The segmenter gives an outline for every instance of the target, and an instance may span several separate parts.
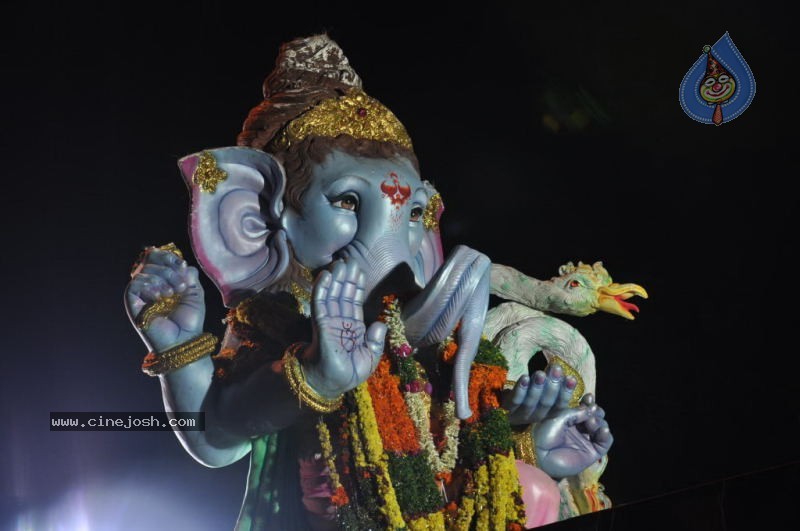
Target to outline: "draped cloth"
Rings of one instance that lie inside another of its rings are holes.
[[[291,443],[292,433],[282,432],[278,434],[266,435],[253,439],[246,492],[235,529],[237,531],[258,531],[271,530],[304,531],[308,529],[299,481],[297,459]]]

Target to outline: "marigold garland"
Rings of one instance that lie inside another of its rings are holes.
[[[521,529],[525,519],[507,414],[499,405],[499,395],[505,382],[507,370],[502,354],[487,341],[482,341],[471,371],[469,390],[473,418],[461,423],[455,414],[455,404],[452,399],[436,402],[433,397],[433,386],[447,386],[450,382],[430,380],[414,357],[416,352],[407,341],[396,296],[384,297],[384,312],[381,318],[387,325],[387,350],[373,375],[353,391],[342,415],[335,444],[340,446],[323,453],[342,468],[330,477],[336,504],[348,496],[349,504],[339,505],[340,523],[349,529],[359,529],[358,524],[372,518],[382,520],[381,526],[390,529],[431,530],[460,529],[464,530]],[[448,364],[455,358],[458,346],[451,335],[439,348],[440,360]],[[453,500],[447,500],[443,492],[454,476],[457,471],[460,487]],[[432,416],[439,419],[437,425],[441,432],[436,440],[431,430]],[[321,444],[330,439],[330,430],[319,427]],[[441,387],[435,396],[446,396],[447,387]],[[320,423],[336,422],[329,415]],[[341,476],[347,478],[346,485],[340,485]]]
[[[469,394],[470,407],[474,414],[466,421],[469,423],[473,423],[477,421],[479,417],[487,412],[500,406],[498,396],[505,383],[507,371],[503,368],[492,365],[486,365],[478,363],[474,363],[470,375]]]
[[[489,515],[490,515],[487,496],[490,489],[488,468],[486,464],[482,464],[475,473],[475,510],[477,519],[475,523],[478,530],[489,530]]]
[[[458,349],[457,343],[450,338],[445,342],[441,352],[441,357],[442,361],[446,363],[450,363],[454,362],[455,356]]]
[[[432,402],[431,396],[424,392],[404,392],[404,397],[410,417],[413,423],[417,439],[422,450],[425,454],[431,469],[436,475],[447,476],[456,464],[458,453],[458,439],[460,422],[455,413],[455,403],[451,400],[446,401],[442,408],[441,418],[444,424],[444,448],[440,455],[436,447],[431,430],[430,418]]]
[[[417,518],[408,522],[409,531],[439,531],[445,529],[445,521],[443,513],[439,512],[435,512],[435,513]]]
[[[387,339],[398,370],[400,382],[404,390],[403,395],[406,406],[406,412],[414,426],[414,434],[419,447],[425,454],[430,468],[434,473],[438,482],[449,475],[456,462],[457,457],[458,435],[460,423],[455,413],[455,403],[450,399],[443,405],[441,419],[445,424],[444,436],[445,446],[441,454],[436,447],[431,430],[432,401],[430,395],[432,389],[430,382],[424,381],[420,375],[424,373],[413,358],[415,351],[409,343],[405,335],[405,327],[402,322],[400,308],[395,297],[390,295],[384,298],[385,307],[381,319],[388,327]],[[393,407],[394,414],[404,417],[401,409]],[[451,336],[447,341],[448,346],[457,347]],[[374,387],[370,386],[371,393],[375,398]],[[383,375],[377,375],[375,379],[384,379]]]
[[[352,453],[356,467],[361,471],[367,468],[367,463],[360,434],[358,428],[358,415],[355,413],[351,413],[348,417],[348,424],[349,432],[352,442],[351,444],[353,452]]]
[[[406,408],[406,404],[400,389],[400,378],[390,373],[390,361],[385,356],[380,362],[373,376],[368,381],[369,393],[373,398],[372,402],[378,427],[385,450],[398,453],[411,452],[418,452],[420,447],[415,435],[415,428],[408,414],[402,414]]]
[[[454,527],[459,531],[469,531],[475,512],[475,501],[473,496],[469,495],[466,495],[462,497]]]
[[[334,493],[331,500],[336,506],[341,506],[349,503],[349,499],[340,481],[340,478],[337,472],[335,462],[335,458],[331,441],[330,431],[321,417],[318,421],[317,426],[323,457],[325,460],[329,473],[330,485]]]
[[[359,426],[364,434],[365,444],[365,454],[368,462],[376,468],[376,479],[378,486],[380,509],[386,518],[390,529],[402,529],[406,527],[388,471],[388,457],[384,451],[367,383],[365,382],[355,388],[354,395],[357,402]]]
[[[507,500],[513,497],[513,492],[518,482],[517,478],[516,485],[512,482],[515,478],[516,474],[512,474],[510,467],[516,468],[514,462],[507,457],[501,454],[489,456],[488,461],[489,476],[494,479],[492,486],[488,493],[488,499],[490,510],[490,527],[493,529],[501,529],[505,526],[507,519]]]

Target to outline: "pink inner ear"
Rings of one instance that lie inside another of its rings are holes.
[[[193,175],[198,163],[198,155],[193,155],[182,159],[179,162],[179,166],[182,174],[185,180],[189,184],[191,184]]]

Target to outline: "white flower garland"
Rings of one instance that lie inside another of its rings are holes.
[[[455,414],[455,402],[449,398],[442,406],[442,416],[445,426],[444,434],[445,438],[445,446],[441,454],[437,451],[430,428],[431,397],[425,390],[407,390],[402,393],[414,426],[418,441],[426,455],[428,463],[435,474],[451,472],[456,463],[458,455],[458,442],[460,427],[460,421]],[[417,349],[412,349],[405,335],[405,328],[400,316],[400,310],[397,302],[393,302],[387,306],[385,322],[389,332],[388,337],[391,354],[401,357],[408,357],[415,353]]]

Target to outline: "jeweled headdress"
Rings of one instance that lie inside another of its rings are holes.
[[[252,111],[239,138],[239,143],[262,148],[270,143],[280,150],[312,136],[335,138],[341,135],[348,135],[354,138],[393,143],[412,151],[412,143],[404,126],[387,107],[363,91],[361,80],[338,45],[326,35],[317,35],[288,42],[282,46],[274,69],[264,84],[264,102]],[[262,115],[269,115],[271,119],[269,125]]]

